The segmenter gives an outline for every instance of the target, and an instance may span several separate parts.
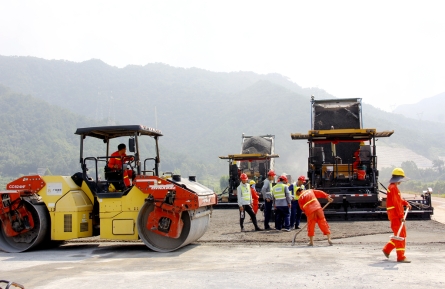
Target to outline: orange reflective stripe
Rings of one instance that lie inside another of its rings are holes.
[[[128,176],[124,176],[124,178],[128,178]]]
[[[389,243],[395,246],[395,244],[391,241],[389,241]]]
[[[405,251],[405,248],[398,248],[400,249],[396,249],[396,251]]]
[[[306,203],[303,207],[304,208],[310,203],[318,199],[315,198],[313,199],[312,199]]]
[[[392,207],[388,207],[387,210],[390,210],[395,208],[393,205]]]

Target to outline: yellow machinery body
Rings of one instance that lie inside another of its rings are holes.
[[[169,252],[182,247],[200,238],[208,228],[212,207],[217,201],[216,193],[196,181],[195,177],[183,178],[179,175],[165,175],[160,178],[158,173],[159,153],[157,146],[157,137],[162,135],[158,130],[138,125],[128,126],[98,127],[78,129],[77,134],[81,135],[81,157],[82,171],[70,176],[44,176],[34,175],[21,177],[8,184],[5,191],[0,191],[0,249],[7,252],[22,252],[57,241],[98,236],[102,239],[117,240],[142,240],[147,247],[158,252]],[[103,139],[107,146],[108,155],[108,140],[115,137],[130,136],[129,145],[133,144],[135,153],[131,158],[134,163],[134,174],[130,185],[123,186],[124,179],[108,179],[102,180],[98,175],[98,162],[108,163],[109,157],[82,157],[83,139],[88,136]],[[156,157],[145,159],[142,169],[137,140],[141,135],[154,137],[156,142]],[[93,161],[96,177],[88,177],[87,161]],[[155,169],[145,170],[146,161],[155,161]],[[121,189],[109,189],[113,183]]]

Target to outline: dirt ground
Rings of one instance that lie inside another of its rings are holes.
[[[239,222],[239,213],[237,209],[215,209],[212,214],[209,228],[205,234],[195,243],[259,243],[290,243],[296,231],[295,229],[290,232],[273,230],[254,232],[254,226],[247,215],[244,226],[247,231],[241,233]],[[389,226],[390,224],[388,220],[378,221],[328,221],[331,231],[331,235],[333,239],[337,239],[386,233],[390,235],[392,232]],[[432,220],[415,220],[407,222],[408,235],[410,230],[422,232],[438,233],[445,237],[445,224],[440,223]],[[325,240],[325,237],[316,225],[315,237],[315,241]],[[264,228],[264,219],[262,211],[258,211],[257,217],[260,228]],[[308,240],[306,228],[297,237],[297,241]],[[302,220],[301,228],[307,223]],[[270,225],[273,229],[275,224],[271,221]]]

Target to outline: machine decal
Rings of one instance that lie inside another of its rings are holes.
[[[47,195],[62,195],[62,183],[48,183],[47,186]]]
[[[150,189],[157,190],[175,190],[175,186],[173,184],[170,184],[166,185],[155,185],[149,186]]]

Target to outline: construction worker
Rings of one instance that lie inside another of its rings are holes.
[[[305,176],[300,176],[297,180],[296,184],[293,184],[289,186],[289,190],[291,194],[291,198],[292,200],[291,204],[290,221],[290,228],[300,229],[299,225],[301,220],[302,212],[298,202],[299,197],[297,193],[297,190],[303,186],[303,190],[305,190],[304,184],[306,180]]]
[[[290,216],[291,200],[290,195],[287,184],[288,181],[286,176],[283,175],[278,178],[278,182],[272,189],[273,201],[275,212],[275,226],[276,230],[281,230],[284,220],[284,230],[290,232],[289,220]]]
[[[392,172],[392,176],[390,180],[390,184],[387,190],[387,200],[386,202],[388,219],[390,220],[391,229],[396,237],[402,223],[403,226],[398,236],[403,238],[403,241],[394,239],[390,239],[390,240],[384,247],[382,251],[384,255],[388,258],[391,252],[395,247],[397,255],[397,262],[408,263],[412,262],[405,257],[405,249],[406,229],[403,223],[405,222],[404,215],[404,207],[408,207],[409,211],[411,209],[411,205],[405,200],[401,196],[398,186],[402,181],[409,180],[405,176],[403,169],[399,168],[395,168]]]
[[[271,195],[272,188],[272,184],[274,180],[276,173],[272,170],[271,169],[268,173],[268,177],[264,182],[261,191],[263,197],[264,203],[264,226],[265,230],[269,230],[271,229],[269,225],[270,217],[271,216],[273,203],[272,202],[272,193]]]
[[[360,145],[359,149],[357,149],[354,153],[354,157],[353,155],[354,161],[352,165],[353,170],[357,170],[360,163],[360,148],[365,145],[363,141],[361,143],[360,141]]]
[[[112,153],[108,163],[108,168],[109,168],[115,171],[118,171],[123,169],[123,178],[125,186],[127,187],[131,186],[131,184],[130,179],[131,179],[133,175],[133,171],[129,169],[123,168],[123,163],[133,160],[133,158],[132,157],[126,158],[126,145],[122,143],[118,145],[118,149],[116,152]]]
[[[255,181],[253,180],[251,180],[249,184],[250,184],[251,193],[252,199],[252,208],[255,214],[256,215],[258,211],[259,199],[259,197],[258,192],[257,194],[254,184],[255,186]]]
[[[246,174],[242,173],[240,177],[241,183],[237,188],[237,197],[240,214],[240,222],[241,232],[245,231],[243,223],[244,223],[245,215],[246,211],[250,215],[251,219],[256,231],[263,231],[258,226],[256,216],[252,209],[252,205],[253,201],[252,200],[250,186],[247,182],[248,178]]]
[[[317,198],[326,198],[330,202],[334,201],[329,195],[322,191],[313,189],[305,190],[302,188],[298,188],[297,193],[299,196],[299,205],[305,214],[307,218],[307,227],[308,235],[310,239],[308,246],[314,246],[313,239],[315,232],[315,224],[317,223],[320,229],[327,237],[329,245],[333,244],[331,240],[330,233],[330,229],[324,215],[323,210]]]

